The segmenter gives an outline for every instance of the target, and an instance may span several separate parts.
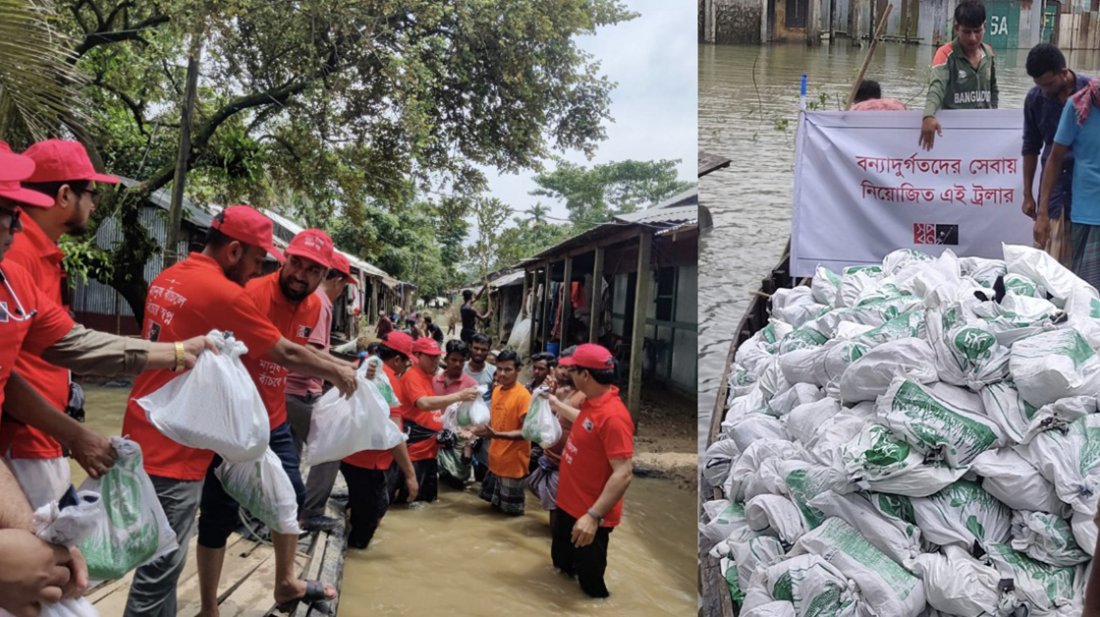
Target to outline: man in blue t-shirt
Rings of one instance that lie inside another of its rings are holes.
[[[1042,178],[1039,204],[1034,230],[1035,241],[1040,246],[1046,246],[1050,235],[1050,201],[1068,150],[1072,148],[1075,153],[1072,180],[1073,207],[1070,212],[1072,243],[1072,268],[1077,275],[1093,286],[1100,288],[1100,110],[1100,81],[1093,79],[1083,88],[1069,98],[1063,109],[1050,154]]]
[[[1053,141],[1065,104],[1069,97],[1086,86],[1091,79],[1067,69],[1065,57],[1057,47],[1048,43],[1041,43],[1030,50],[1026,62],[1026,70],[1036,84],[1028,93],[1024,103],[1023,168],[1024,199],[1023,210],[1026,215],[1035,219],[1037,208],[1033,180],[1041,159],[1044,168],[1053,146]],[[1046,245],[1040,247],[1069,268],[1072,263],[1072,246],[1070,231],[1071,184],[1074,158],[1070,149],[1064,158],[1059,177],[1051,193],[1048,215],[1050,222],[1050,234]]]

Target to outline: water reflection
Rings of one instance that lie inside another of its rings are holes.
[[[794,141],[800,78],[804,71],[809,77],[809,100],[831,110],[841,108],[866,52],[843,41],[813,49],[800,44],[766,46],[699,46],[699,148],[734,160],[730,167],[700,179],[700,200],[713,213],[715,229],[701,241],[699,284],[699,399],[701,444],[705,444],[706,430],[734,328],[748,303],[749,295],[778,259],[789,234],[793,180]],[[911,108],[922,108],[933,47],[886,43],[878,48],[865,76],[882,84],[883,96],[901,99]],[[1019,108],[1033,83],[1024,70],[1027,49],[997,52],[997,73],[1001,108]],[[1071,52],[1067,57],[1070,67],[1090,75],[1100,75],[1100,56],[1089,52]],[[913,127],[913,144],[917,143],[918,127]]]
[[[551,566],[549,516],[529,497],[525,516],[512,518],[493,512],[472,490],[458,492],[441,487],[440,501],[415,510],[400,505],[389,511],[367,551],[348,551],[339,616],[460,614],[465,615],[560,615],[645,616],[694,614],[696,602],[694,495],[663,480],[636,478],[628,491],[622,525],[611,534],[606,580],[612,596],[605,600],[588,599],[575,582],[557,573]]]

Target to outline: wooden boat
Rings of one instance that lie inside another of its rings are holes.
[[[275,578],[274,548],[267,542],[234,533],[228,541],[219,594],[219,609],[222,617],[258,617],[283,614],[276,611],[272,591]],[[326,513],[339,521],[337,527],[330,532],[313,533],[300,539],[296,567],[302,579],[326,581],[336,587],[337,598],[329,603],[334,614],[338,607],[346,550],[344,502],[330,499]],[[133,575],[132,571],[124,578],[99,584],[85,594],[103,617],[122,616]],[[195,538],[190,541],[188,559],[176,589],[179,605],[178,614],[182,617],[193,617],[200,613]],[[300,603],[290,617],[318,617],[324,614]],[[347,492],[341,475],[337,481],[334,492]]]
[[[770,297],[777,289],[793,287],[794,282],[789,269],[790,256],[788,243],[786,250],[778,263],[762,282],[759,290],[753,292],[751,300],[735,332],[727,357],[716,397],[707,439],[708,447],[718,439],[721,433],[721,425],[725,415],[729,388],[728,382],[737,349],[756,332],[766,326],[768,322]],[[727,583],[720,568],[719,560],[700,550],[699,559],[699,579],[701,603],[698,617],[733,617],[738,613],[732,602]],[[712,488],[708,491],[700,490],[700,507],[703,502],[724,497],[720,488]]]

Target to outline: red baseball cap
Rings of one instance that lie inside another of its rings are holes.
[[[255,209],[247,205],[235,205],[226,208],[211,221],[211,228],[219,231],[229,237],[242,243],[263,248],[280,262],[284,261],[283,254],[273,245],[273,226],[272,221]]]
[[[436,341],[429,337],[422,336],[415,341],[412,349],[413,353],[425,354],[431,356],[442,356],[442,351]]]
[[[613,357],[609,350],[597,344],[583,344],[578,346],[571,357],[572,359],[571,365],[591,370],[611,370],[614,366],[614,362]]]
[[[334,251],[333,241],[324,231],[317,229],[307,229],[297,234],[290,242],[285,252],[288,256],[292,255],[311,260],[327,268],[331,268]]]
[[[348,283],[352,285],[356,285],[357,281],[351,274],[350,262],[344,255],[336,251],[333,251],[330,267],[343,274]]]
[[[404,355],[412,361],[414,342],[411,336],[401,331],[391,331],[382,338],[382,344],[386,347]]]
[[[558,363],[559,366],[567,367],[568,366],[575,366],[576,362],[573,356],[566,356],[561,358]]]
[[[26,181],[31,182],[93,181],[106,184],[118,184],[120,180],[115,176],[96,172],[84,146],[80,142],[55,139],[51,139],[34,144],[23,153],[37,163],[34,172]]]
[[[7,143],[0,141],[0,196],[25,205],[47,208],[54,206],[54,199],[36,191],[22,187],[20,182],[28,177],[34,172],[35,162],[28,157],[12,152]]]

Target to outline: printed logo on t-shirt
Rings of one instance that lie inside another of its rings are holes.
[[[594,428],[594,424],[591,419],[586,419],[583,423],[583,427],[586,431],[591,432]]]
[[[312,327],[300,324],[297,328],[297,336],[300,338],[307,338],[311,335]]]
[[[958,73],[958,80],[961,81],[966,81],[968,75],[965,70],[959,68]]]
[[[150,322],[150,326],[149,331],[148,340],[152,342],[157,342],[159,339],[159,335],[161,330],[160,325],[154,322]]]

